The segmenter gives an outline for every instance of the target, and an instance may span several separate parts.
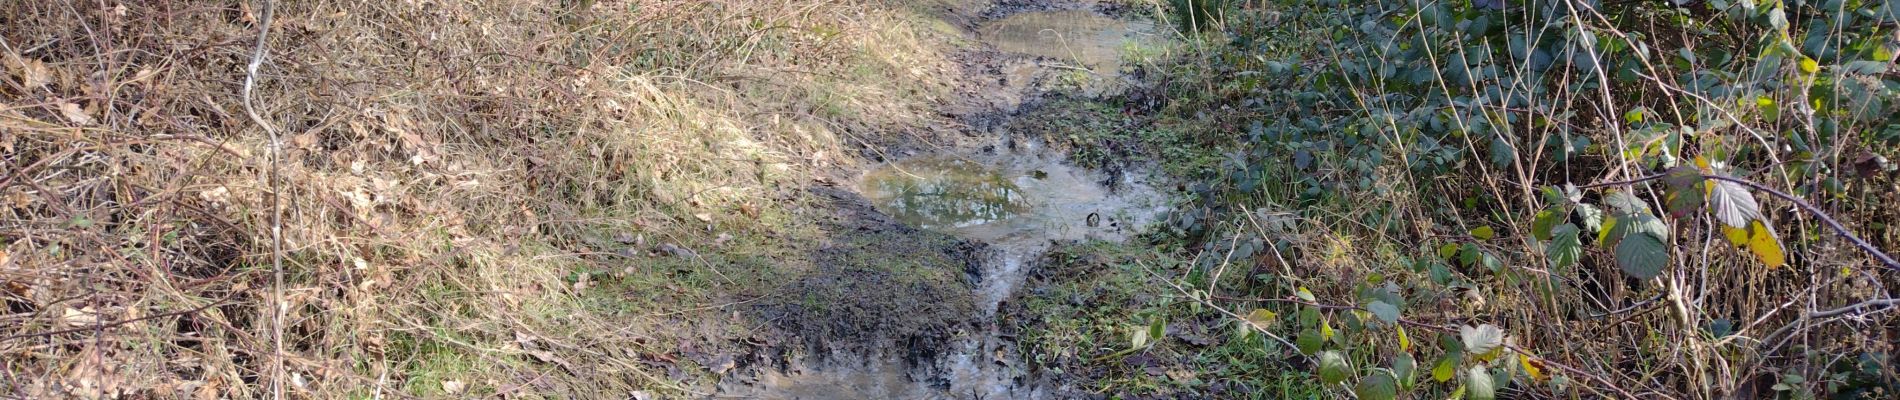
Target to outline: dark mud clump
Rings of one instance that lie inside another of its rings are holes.
[[[812,343],[852,343],[870,347],[881,347],[896,343],[927,345],[944,341],[956,327],[969,325],[976,313],[966,272],[979,262],[980,246],[947,235],[908,227],[875,210],[863,197],[844,189],[820,187],[813,193],[829,205],[819,208],[834,214],[819,224],[828,242],[820,244],[814,255],[814,270],[780,288],[783,298],[763,306],[765,316],[785,331],[796,332]]]

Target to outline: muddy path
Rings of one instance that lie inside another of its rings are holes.
[[[837,171],[831,179],[805,192],[822,216],[819,224],[826,240],[811,254],[817,271],[785,284],[772,300],[760,302],[752,309],[780,333],[735,356],[711,356],[711,363],[736,366],[718,380],[713,397],[780,399],[935,399],[1072,398],[1074,389],[1028,368],[1014,342],[1015,328],[999,321],[998,309],[1013,299],[1026,276],[1052,246],[1062,243],[1124,240],[1165,210],[1166,200],[1146,172],[1134,168],[1105,172],[1076,167],[1060,150],[1047,148],[1036,133],[1012,131],[1013,122],[1035,117],[1036,104],[1046,96],[1106,96],[1140,83],[1121,72],[1123,56],[1163,41],[1152,25],[1116,3],[1014,0],[995,2],[948,2],[938,16],[963,31],[976,44],[954,55],[964,78],[957,98],[939,109],[952,122],[924,135],[864,145],[859,151],[870,167]]]

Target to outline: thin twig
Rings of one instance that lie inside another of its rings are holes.
[[[1880,261],[1887,267],[1896,271],[1900,271],[1900,262],[1884,252],[1875,247],[1870,243],[1856,236],[1839,222],[1818,208],[1795,196],[1754,182],[1725,176],[1705,175],[1705,178],[1719,180],[1743,185],[1755,190],[1765,192],[1788,201],[1816,216],[1841,236],[1847,239],[1859,248],[1873,256]]]
[[[64,334],[106,329],[136,322],[197,313],[215,306],[226,304],[230,299],[249,292],[243,291],[235,291],[224,297],[200,306],[185,310],[170,312],[89,325],[82,327],[53,331],[14,335],[0,339],[0,344],[20,339],[36,337],[55,336]]]
[[[1900,305],[1900,299],[1886,298],[1888,299],[1879,299],[1869,300],[1843,307],[1829,310],[1814,312],[1807,315],[1808,318],[1824,318],[1837,316],[1851,313],[1856,314],[1860,314],[1882,310],[1896,305]]]
[[[1816,216],[1838,234],[1851,242],[1857,247],[1872,256],[1886,267],[1900,273],[1900,262],[1871,244],[1855,235],[1842,224],[1817,207],[1794,195],[1748,180],[1719,175],[1701,174],[1702,178],[1735,183],[1759,191],[1790,202],[1807,212]],[[1665,172],[1625,181],[1615,181],[1579,186],[1578,189],[1585,189],[1612,186],[1626,186],[1663,178],[1670,173]]]
[[[242,104],[249,118],[267,132],[269,139],[269,163],[268,184],[270,188],[272,213],[271,222],[273,283],[272,321],[273,363],[271,393],[273,399],[280,400],[284,398],[283,380],[284,360],[283,342],[284,296],[284,276],[283,265],[281,188],[279,184],[279,166],[281,147],[277,130],[258,113],[253,102],[253,93],[259,68],[267,57],[267,41],[275,3],[271,0],[262,0],[262,12],[258,20],[258,34],[255,49],[246,70],[246,75],[242,89]]]

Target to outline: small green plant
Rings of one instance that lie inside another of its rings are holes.
[[[1169,0],[1171,18],[1182,32],[1197,32],[1206,30],[1219,21],[1224,14],[1232,0]]]

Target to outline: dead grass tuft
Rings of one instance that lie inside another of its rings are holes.
[[[657,243],[706,243],[720,231],[786,222],[779,194],[840,163],[854,162],[845,149],[853,137],[911,130],[934,118],[929,107],[950,91],[942,50],[951,39],[901,5],[865,0],[394,2],[280,1],[256,95],[258,108],[284,134],[281,192],[272,193],[265,161],[272,148],[263,131],[245,118],[238,95],[260,11],[248,3],[189,1],[122,3],[59,0],[0,4],[0,204],[1,349],[7,393],[33,398],[92,397],[266,397],[273,359],[269,317],[271,196],[282,196],[285,249],[285,374],[290,395],[309,398],[478,395],[577,397],[624,396],[633,389],[684,391],[639,358],[668,339],[651,314],[598,312],[586,273],[648,257],[606,239],[624,233]]]

